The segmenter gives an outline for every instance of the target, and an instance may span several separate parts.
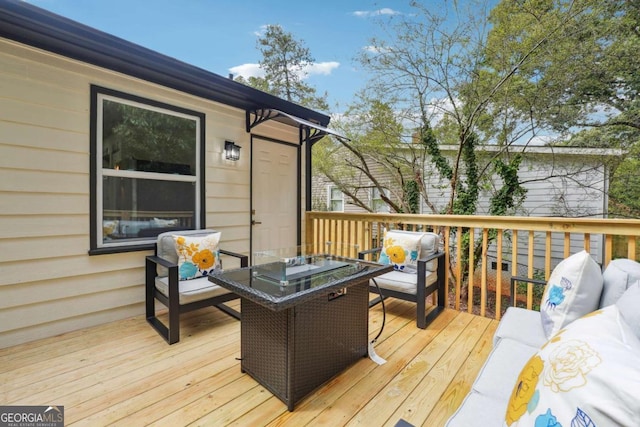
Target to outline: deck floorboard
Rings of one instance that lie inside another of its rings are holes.
[[[397,300],[387,300],[384,331],[375,344],[375,351],[388,362],[379,366],[367,358],[362,359],[311,393],[289,412],[284,404],[240,369],[240,323],[214,308],[202,309],[183,316],[181,324],[181,342],[170,347],[140,316],[0,350],[0,402],[4,405],[60,405],[65,407],[65,424],[69,426],[94,426],[111,425],[134,426],[321,426],[393,426],[401,418],[417,426],[440,426],[458,407],[491,349],[491,338],[497,326],[497,321],[447,309],[424,331],[415,326],[415,305]],[[378,305],[370,310],[370,335],[373,340],[382,325],[382,308]]]

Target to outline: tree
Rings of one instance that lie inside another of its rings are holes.
[[[611,147],[629,150],[629,154],[617,170],[613,164],[610,191],[610,206],[612,215],[639,217],[640,210],[634,200],[640,189],[640,176],[634,172],[638,158],[635,146],[640,138],[640,102],[637,97],[640,90],[640,65],[636,59],[640,46],[640,3],[631,1],[619,0],[540,0],[519,2],[502,1],[489,16],[493,26],[488,38],[485,66],[488,74],[499,75],[511,68],[514,62],[526,58],[516,71],[513,81],[517,83],[512,91],[504,96],[509,98],[511,107],[539,128],[545,128],[563,137],[561,143],[581,147]]]
[[[433,12],[425,5],[412,1],[412,13],[394,16],[379,23],[380,35],[371,40],[370,47],[358,56],[358,61],[373,76],[362,98],[367,102],[356,109],[373,111],[375,103],[383,104],[410,133],[392,138],[387,136],[384,143],[373,146],[360,143],[371,138],[364,131],[359,138],[349,134],[353,142],[343,144],[359,164],[351,166],[358,171],[366,170],[366,163],[388,164],[399,153],[398,167],[388,169],[397,177],[396,182],[413,177],[424,204],[435,213],[474,215],[477,211],[480,191],[484,188],[494,189],[490,202],[490,213],[498,215],[512,214],[526,193],[516,176],[522,156],[509,153],[509,146],[536,137],[536,124],[526,120],[520,111],[508,107],[508,90],[517,90],[516,70],[526,62],[526,55],[514,61],[499,73],[490,73],[486,71],[488,3],[469,2],[469,9],[462,9],[457,2],[446,2],[446,8]],[[430,199],[430,188],[445,183],[448,202],[442,207]],[[477,156],[478,147],[489,142],[503,148],[494,155]],[[458,149],[452,158],[440,153],[441,144],[455,145]],[[462,235],[454,237],[469,245],[469,230],[462,230]],[[347,114],[347,123],[360,122],[360,117]],[[463,247],[463,259],[456,262],[467,263],[469,251]],[[409,204],[405,198],[397,203],[403,207]],[[383,148],[392,147],[391,154]],[[539,47],[534,45],[529,48],[534,51]],[[479,243],[474,249],[478,255]]]
[[[304,46],[303,41],[296,40],[291,33],[285,32],[280,25],[268,25],[263,35],[258,38],[256,45],[262,56],[260,67],[264,72],[264,77],[251,77],[245,79],[239,76],[236,80],[284,99],[312,108],[324,111],[328,111],[328,105],[326,100],[327,94],[317,96],[316,89],[303,82],[307,75],[306,69],[315,62],[308,48]]]
[[[491,13],[490,19],[493,24],[488,40],[488,66],[499,74],[513,61],[526,56],[526,60],[517,70],[519,81],[529,96],[532,89],[536,92],[529,104],[534,119],[552,126],[556,131],[566,132],[576,127],[583,128],[610,126],[626,126],[640,130],[640,119],[637,97],[640,86],[640,63],[636,60],[640,44],[640,4],[633,1],[619,0],[532,0],[517,2],[503,0]],[[523,109],[520,98],[516,107]],[[538,46],[534,51],[530,46]]]
[[[488,7],[486,2],[469,2],[469,9],[458,8],[458,2],[451,2],[438,12],[432,12],[426,5],[412,1],[413,12],[381,22],[384,35],[372,39],[370,48],[359,54],[358,61],[374,76],[368,86],[369,97],[381,99],[390,105],[400,119],[418,134],[419,148],[435,167],[433,179],[447,181],[449,202],[444,207],[436,206],[429,199],[428,187],[435,183],[426,176],[420,180],[422,200],[436,213],[449,213],[474,214],[477,208],[478,194],[483,183],[499,173],[495,160],[501,157],[501,152],[481,163],[475,156],[477,146],[490,141],[506,148],[531,129],[521,125],[517,132],[499,132],[491,126],[489,106],[501,88],[510,81],[514,71],[488,76],[482,72],[486,44]],[[514,199],[508,201],[505,195],[515,195],[521,192],[517,181],[507,180],[502,184],[516,187],[502,193],[498,199],[508,207],[513,206]],[[454,144],[459,148],[453,159],[443,156],[438,149],[442,143]],[[510,127],[519,122],[517,118],[508,117]],[[519,162],[517,156],[513,156],[508,162]]]
[[[418,213],[419,192],[416,180],[421,177],[424,166],[424,158],[418,158],[415,151],[410,150],[410,146],[403,142],[404,128],[388,105],[380,101],[361,99],[350,107],[346,114],[349,120],[333,124],[338,127],[349,137],[350,141],[341,140],[337,141],[327,138],[315,144],[312,158],[315,175],[320,174],[325,176],[339,188],[351,203],[370,212],[375,212],[376,208],[370,195],[371,189],[376,189],[382,200],[394,212]]]

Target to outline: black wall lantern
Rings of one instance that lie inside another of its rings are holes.
[[[242,148],[234,143],[235,142],[229,141],[225,141],[225,158],[228,160],[236,161],[240,159],[240,148]]]

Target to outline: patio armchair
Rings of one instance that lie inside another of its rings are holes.
[[[436,233],[428,232],[414,232],[393,230],[386,232],[383,247],[359,252],[358,257],[364,260],[366,255],[370,257],[379,253],[378,262],[394,264],[394,271],[382,275],[370,281],[369,288],[370,292],[380,295],[369,302],[369,308],[389,297],[395,298],[416,303],[416,320],[418,328],[425,329],[444,309],[446,287],[445,282],[445,273],[444,252],[439,251],[440,238]],[[426,317],[426,297],[437,291],[437,306]],[[396,243],[404,239],[409,239],[413,242],[417,242],[419,249],[414,251],[409,248],[403,251]],[[413,257],[413,266],[403,261]]]
[[[212,230],[183,230],[166,232],[158,235],[154,255],[146,257],[145,272],[145,294],[146,318],[149,324],[170,344],[178,342],[180,337],[179,320],[181,314],[209,306],[213,306],[239,320],[241,314],[223,303],[240,298],[235,294],[208,281],[208,273],[217,268],[221,268],[220,253],[239,258],[241,267],[248,266],[248,256],[216,248],[221,234]],[[168,308],[168,327],[156,315],[155,301],[158,301]],[[198,241],[214,246],[208,249],[203,247],[202,251],[197,250]],[[185,256],[192,256],[195,261],[185,260]]]

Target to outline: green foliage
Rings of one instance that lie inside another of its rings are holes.
[[[457,181],[455,197],[453,201],[453,214],[472,215],[476,213],[479,191],[479,185],[478,166],[475,153],[476,137],[471,135],[466,138],[461,147],[463,163],[465,167],[465,173],[462,179]]]
[[[191,171],[195,173],[196,127],[196,121],[151,110],[107,100],[103,103],[105,121],[103,125],[103,150],[109,149],[111,153],[117,152],[121,163],[141,161],[150,162],[165,162],[170,161],[177,165],[186,165],[190,166]],[[108,167],[136,168],[133,164],[107,165]]]
[[[521,1],[503,0],[491,11],[490,20],[493,25],[488,38],[485,66],[488,75],[500,76],[513,71],[512,84],[508,93],[511,107],[543,126],[549,126],[561,132],[575,132],[575,127],[610,125],[620,124],[640,129],[640,117],[637,106],[637,95],[640,89],[640,63],[637,59],[637,53],[640,49],[640,8],[636,1],[616,0],[525,0]]]
[[[336,121],[332,123],[349,137],[350,141],[336,141],[326,138],[314,145],[312,160],[314,167],[314,173],[319,173],[327,177],[343,192],[350,203],[370,212],[376,211],[370,196],[372,187],[377,189],[383,202],[394,212],[405,212],[415,209],[408,205],[409,199],[405,198],[405,184],[413,179],[420,173],[421,163],[409,162],[406,155],[409,145],[403,141],[404,128],[395,113],[388,104],[375,99],[361,98],[361,102],[354,103],[345,114],[349,119],[343,122]]]
[[[416,180],[410,180],[405,183],[404,188],[404,195],[405,205],[408,206],[408,213],[414,214],[418,214],[420,209],[419,207],[420,201],[420,193],[418,184]]]
[[[315,88],[305,83],[306,73],[306,68],[315,61],[309,50],[302,41],[294,39],[292,34],[284,31],[280,25],[268,25],[264,34],[257,41],[257,47],[263,56],[259,66],[265,73],[264,77],[251,77],[247,80],[238,77],[238,81],[292,102],[312,108],[324,111],[328,111],[327,94],[318,95]]]
[[[636,157],[627,157],[622,162],[615,170],[614,177],[610,185],[610,215],[613,216],[627,218],[640,218],[640,197],[638,197],[640,193],[640,160]]]
[[[429,123],[425,123],[421,130],[421,141],[427,152],[431,157],[433,163],[438,171],[446,180],[453,180],[453,170],[445,157],[441,153],[438,142]]]
[[[490,215],[503,216],[512,213],[514,208],[522,203],[526,195],[527,190],[521,186],[519,181],[518,172],[522,159],[522,155],[517,153],[508,163],[498,158],[494,160],[494,169],[497,175],[502,179],[503,183],[502,187],[491,197],[489,212]]]

